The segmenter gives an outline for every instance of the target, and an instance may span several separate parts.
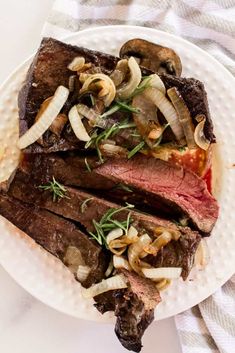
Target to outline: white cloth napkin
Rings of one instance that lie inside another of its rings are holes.
[[[148,0],[55,0],[51,14],[43,30],[43,35],[52,36],[58,39],[73,32],[92,26],[116,24],[128,24],[145,26],[163,30],[167,32],[176,34],[196,44],[211,54],[225,66],[235,75],[235,0]],[[213,295],[195,307],[174,317],[182,346],[183,353],[235,353],[235,274],[226,284]]]

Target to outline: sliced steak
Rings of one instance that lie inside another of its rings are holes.
[[[20,200],[50,211],[54,213],[77,222],[86,228],[86,231],[94,231],[93,219],[99,222],[103,215],[110,209],[119,209],[121,206],[115,203],[107,201],[90,193],[78,189],[67,187],[66,197],[54,202],[52,198],[52,194],[48,191],[41,190],[34,182],[31,175],[18,171],[14,179],[8,192],[15,198]],[[174,223],[156,216],[148,215],[135,210],[131,210],[131,218],[136,229],[142,234],[146,232],[154,238],[155,230],[159,226],[174,230],[178,230],[181,234],[182,242],[177,243],[175,247],[171,247],[172,251],[176,251],[171,255],[175,259],[170,266],[179,266],[183,268],[183,278],[186,279],[191,269],[193,263],[194,255],[201,238],[198,232],[192,230],[188,227],[178,226]],[[123,210],[115,215],[115,219],[119,221],[125,221],[130,210]],[[162,266],[158,258],[155,263]]]
[[[189,236],[186,229],[184,233],[182,229],[182,235],[177,241],[173,240],[165,246],[158,252],[156,256],[148,255],[144,260],[149,263],[154,267],[182,267],[182,273],[181,275],[184,280],[186,280],[193,266],[194,262],[195,253],[198,247],[200,240],[196,237]]]
[[[202,232],[206,234],[210,233],[218,217],[218,203],[208,191],[205,181],[192,172],[185,170],[181,167],[174,166],[167,162],[154,158],[138,155],[129,160],[121,159],[113,159],[107,160],[104,164],[99,165],[96,158],[92,157],[87,159],[92,169],[92,173],[88,171],[85,164],[84,158],[75,155],[62,158],[55,155],[46,156],[42,154],[34,156],[25,157],[21,167],[26,173],[32,174],[39,184],[51,180],[53,175],[59,181],[66,185],[70,185],[99,190],[108,190],[102,193],[103,196],[118,202],[127,201],[134,204],[145,211],[157,214],[167,214],[173,218],[187,215],[194,226]],[[128,186],[131,192],[119,188],[121,185]]]
[[[82,56],[89,62],[101,68],[102,72],[109,74],[114,69],[119,58],[106,54],[79,47],[66,44],[51,38],[44,38],[32,63],[27,74],[25,82],[20,92],[18,101],[20,120],[20,134],[22,134],[33,125],[36,115],[43,101],[47,98],[52,96],[59,85],[63,85],[68,87],[69,78],[72,73],[67,67],[70,62],[77,56]],[[166,75],[160,75],[167,88],[176,86],[182,95],[194,119],[197,114],[204,114],[206,118],[206,126],[205,130],[206,136],[210,141],[214,141],[213,127],[209,112],[206,93],[203,85],[199,80],[182,78]],[[78,149],[82,148],[84,144],[80,144],[78,140],[74,139],[74,135],[69,129],[65,128],[59,140],[55,134],[49,133],[45,136],[46,144],[42,146],[36,143],[30,146],[27,150],[31,152],[48,152]],[[66,114],[71,105],[76,103],[72,94],[71,94],[63,110]],[[150,71],[143,69],[143,75],[152,73]]]
[[[109,311],[115,311],[115,301],[116,295],[118,292],[118,290],[111,290],[107,292],[105,292],[95,297],[94,296],[95,303],[94,305],[98,311],[102,314]]]
[[[169,207],[177,210],[188,216],[192,223],[201,231],[205,233],[210,233],[218,217],[218,206],[217,202],[208,191],[205,181],[192,172],[185,170],[181,167],[174,166],[167,162],[158,159],[145,157],[139,155],[127,161],[122,159],[117,159],[109,160],[104,164],[95,169],[95,173],[112,180],[118,184],[122,183],[145,193],[147,197],[150,196],[152,202],[156,200],[168,205]]]
[[[80,252],[82,258],[86,265],[90,267],[91,269],[90,273],[86,280],[82,283],[84,287],[89,287],[92,283],[98,282],[103,278],[109,262],[109,257],[98,244],[82,232],[72,223],[47,211],[39,209],[39,208],[19,201],[12,197],[0,194],[0,214],[6,218],[20,229],[26,233],[40,245],[63,262],[67,251],[70,246],[76,247]]]
[[[136,352],[140,352],[142,345],[141,340],[145,331],[154,319],[154,308],[160,303],[161,299],[160,295],[155,285],[151,280],[141,277],[133,272],[129,272],[123,269],[122,272],[128,281],[128,289],[110,291],[102,294],[94,298],[96,303],[95,306],[102,314],[107,311],[114,311],[117,318],[115,328],[115,332],[122,345],[127,349]]]
[[[22,134],[32,126],[36,115],[41,105],[45,99],[53,95],[57,87],[61,85],[68,87],[69,78],[73,73],[67,67],[70,62],[77,56],[85,56],[86,62],[90,62],[100,67],[103,72],[110,73],[115,65],[118,59],[112,56],[83,48],[63,43],[51,38],[44,38],[41,43],[40,47],[28,71],[25,82],[19,94],[18,100],[20,121],[20,133]],[[64,131],[60,140],[52,141],[55,137],[53,134],[50,146],[43,147],[36,143],[28,149],[34,153],[34,150],[39,151],[49,152],[58,150],[62,151],[68,149],[79,148],[81,144],[75,141]]]
[[[140,352],[142,347],[141,340],[145,331],[154,319],[154,308],[160,303],[161,299],[160,295],[154,283],[150,280],[139,276],[133,272],[122,270],[122,272],[128,280],[129,286],[127,290],[117,292],[115,300],[115,315],[117,319],[115,327],[115,333],[124,347],[135,352]]]
[[[79,187],[97,189],[112,189],[116,184],[111,179],[110,181],[105,177],[90,173],[86,166],[85,157],[77,155],[77,156],[62,156],[52,153],[48,155],[44,154],[25,154],[21,162],[20,169],[31,175],[33,180],[39,184],[37,185],[48,183],[46,182],[51,181],[53,176],[61,183],[65,185],[77,186]],[[95,169],[99,164],[97,158],[87,158],[87,160],[91,169]]]

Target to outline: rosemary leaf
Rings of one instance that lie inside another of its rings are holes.
[[[124,227],[122,223],[116,220],[112,220],[111,218],[110,222],[114,224],[116,227],[116,228],[120,228],[125,232],[126,231],[126,227],[125,226]]]
[[[144,147],[145,143],[145,141],[140,142],[138,145],[137,145],[130,151],[129,151],[128,155],[128,159],[132,158],[132,157]]]
[[[81,213],[84,213],[87,207],[87,203],[92,200],[93,200],[93,197],[89,198],[88,198],[81,203],[81,208],[80,206]]]
[[[124,210],[133,208],[135,206],[127,203],[125,204],[127,205],[118,209],[111,208],[107,210],[107,211],[102,217],[100,221],[93,220],[93,224],[95,231],[96,232],[89,232],[90,235],[101,245],[108,247],[106,240],[106,237],[111,230],[118,228],[124,229],[124,233],[128,231],[131,220],[131,213],[129,212],[126,220],[122,221],[119,221],[113,218],[114,215]]]
[[[149,77],[145,77],[139,85],[135,90],[130,97],[131,99],[135,96],[143,92],[146,88],[150,87],[150,83],[151,77],[147,76]]]
[[[52,181],[48,182],[49,183],[44,185],[40,185],[37,187],[43,190],[48,191],[52,193],[52,197],[54,203],[55,202],[60,198],[68,198],[68,199],[70,198],[66,195],[64,194],[68,191],[67,190],[63,185],[56,181],[54,177],[53,176]]]
[[[90,141],[86,143],[85,147],[86,149],[90,147],[90,146],[94,146],[96,148],[97,152],[97,154],[101,163],[105,162],[104,161],[102,154],[100,150],[99,145],[103,140],[107,140],[110,137],[114,136],[118,131],[122,129],[131,128],[137,126],[133,123],[130,123],[126,120],[124,120],[119,123],[113,124],[111,127],[107,128],[100,133],[98,135],[97,130],[92,134],[91,139]]]
[[[114,105],[108,110],[101,115],[100,114],[100,118],[104,118],[113,114],[119,110],[120,110],[120,106],[119,106],[116,104]]]
[[[117,185],[116,188],[117,189],[121,189],[130,193],[133,193],[133,190],[126,185],[121,183]]]
[[[129,104],[126,102],[120,101],[116,101],[116,103],[121,109],[122,110],[129,112],[132,112],[138,114],[140,113],[140,110],[133,107]]]

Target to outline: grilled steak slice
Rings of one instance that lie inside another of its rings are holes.
[[[186,215],[194,226],[202,232],[207,234],[210,233],[218,217],[218,204],[208,191],[205,181],[192,172],[185,170],[181,167],[174,166],[169,163],[158,159],[139,156],[134,156],[131,160],[119,159],[107,160],[104,164],[98,165],[95,158],[87,158],[92,170],[91,174],[86,168],[84,158],[77,156],[70,156],[63,159],[55,155],[46,156],[40,155],[27,157],[23,162],[21,167],[25,172],[34,174],[39,184],[52,179],[52,175],[59,181],[68,185],[73,185],[92,189],[107,190],[103,195],[117,201],[127,200],[140,208],[146,210],[146,205],[149,212],[158,214],[163,211],[169,214],[173,217],[182,215]],[[120,184],[130,187],[132,192],[116,189]]]
[[[154,283],[150,280],[139,276],[133,272],[129,272],[125,270],[121,270],[127,279],[129,284],[127,289],[111,291],[95,297],[96,303],[95,305],[99,311],[103,313],[107,311],[114,310],[117,319],[115,327],[115,332],[120,341],[125,348],[132,351],[139,352],[142,346],[141,341],[143,335],[147,327],[150,325],[154,318],[154,310],[161,300],[160,295]]]
[[[0,194],[0,214],[6,218],[20,229],[26,233],[40,245],[63,262],[67,251],[68,247],[72,246],[78,249],[85,264],[91,268],[90,273],[87,278],[82,284],[87,287],[96,282],[98,282],[103,278],[109,262],[109,257],[96,242],[92,240],[82,232],[72,223],[47,211],[39,209],[39,208],[19,201],[12,197]]]
[[[115,311],[115,303],[116,293],[119,291],[117,290],[111,290],[107,292],[105,292],[95,297],[94,296],[95,303],[94,305],[98,311],[102,314],[109,311]]]
[[[35,184],[31,176],[18,171],[9,189],[8,193],[15,198],[47,210],[64,217],[80,223],[89,231],[93,231],[94,228],[92,220],[94,219],[98,222],[107,211],[112,208],[117,209],[121,207],[120,205],[106,200],[84,191],[66,186],[66,196],[68,197],[61,198],[56,202],[53,201],[52,194],[48,191],[40,189],[38,184]],[[147,231],[153,235],[155,228],[160,226],[167,227],[174,230],[179,229],[186,229],[183,227],[177,227],[174,223],[160,218],[156,216],[152,216],[131,210],[131,215],[135,225],[140,231]],[[130,210],[126,209],[116,214],[115,218],[119,221],[125,220]],[[190,231],[194,234],[197,234],[197,232]],[[83,203],[87,201],[85,205]]]
[[[165,246],[158,252],[156,256],[148,255],[144,260],[149,263],[154,267],[182,267],[182,273],[181,275],[184,280],[187,278],[193,266],[195,253],[199,244],[199,238],[189,236],[186,231],[183,236],[180,237],[177,241],[173,240]]]
[[[81,190],[68,187],[66,195],[69,198],[60,198],[57,202],[53,202],[52,196],[49,191],[40,190],[33,180],[31,175],[28,175],[18,170],[9,190],[9,194],[20,200],[50,211],[54,213],[77,222],[86,228],[87,231],[95,231],[94,227],[93,220],[99,222],[103,215],[110,209],[119,209],[119,205],[105,200],[90,193]],[[171,251],[176,251],[171,255],[175,260],[168,266],[178,266],[183,267],[183,278],[186,279],[191,269],[193,263],[194,255],[201,238],[198,232],[192,230],[188,227],[184,227],[178,226],[174,223],[156,216],[151,216],[131,209],[131,217],[133,224],[141,234],[147,232],[150,236],[154,236],[155,229],[160,226],[179,231],[183,242],[171,247]],[[119,221],[125,221],[130,210],[123,210],[114,216]],[[161,263],[157,257],[156,262],[161,266]],[[156,261],[149,256],[150,262]]]
[[[20,122],[20,133],[23,134],[29,127],[33,125],[35,117],[38,111],[40,106],[45,99],[53,95],[57,87],[61,85],[68,87],[69,78],[72,73],[67,67],[70,62],[77,56],[81,56],[85,57],[87,62],[90,62],[100,67],[103,72],[110,73],[118,59],[110,55],[97,52],[63,43],[51,38],[44,38],[41,43],[40,47],[30,67],[26,77],[25,83],[21,90],[18,98]],[[34,144],[35,150],[38,151],[43,150],[47,152],[70,149],[79,148],[80,144],[73,139],[68,138],[68,135],[64,132],[61,139],[57,140],[53,143],[54,136],[50,144],[44,148],[37,143]],[[68,105],[65,109],[69,109]],[[29,149],[34,151],[34,148]]]
[[[116,297],[116,301],[115,314],[117,318],[115,329],[115,333],[124,347],[135,352],[140,352],[141,348],[142,348],[141,339],[147,327],[150,325],[154,318],[154,308],[160,303],[161,299],[160,295],[154,283],[150,280],[143,278],[132,272],[122,270],[129,283],[129,289],[126,290],[124,294],[118,295]]]
[[[52,153],[48,155],[42,154],[25,154],[19,168],[26,173],[31,175],[32,179],[40,185],[46,183],[51,180],[53,176],[60,182],[65,185],[77,186],[79,187],[97,189],[112,189],[116,184],[111,180],[107,180],[107,178],[99,175],[94,175],[94,173],[90,173],[86,166],[84,157],[76,156],[61,157],[57,154]],[[99,164],[97,158],[87,158],[91,169],[95,169]]]
[[[33,125],[37,113],[43,101],[47,98],[53,95],[57,87],[61,85],[68,87],[68,83],[71,72],[67,67],[74,57],[79,56],[83,56],[86,60],[101,68],[103,72],[108,74],[114,69],[119,58],[109,55],[79,47],[69,45],[51,38],[44,38],[27,74],[24,86],[21,90],[19,96],[20,133],[22,134]],[[203,85],[199,80],[182,78],[166,75],[160,75],[167,88],[176,86],[184,99],[194,119],[197,114],[204,114],[206,119],[205,135],[211,141],[215,140],[213,133],[213,127],[209,112],[206,93]],[[78,149],[82,148],[83,144],[76,140],[74,134],[65,128],[60,138],[56,138],[56,134],[48,133],[44,134],[45,146],[40,146],[37,142],[30,146],[27,150],[33,152],[48,152]],[[71,94],[63,111],[66,113],[72,104],[76,103],[72,94]],[[144,75],[152,73],[142,69]]]
[[[208,191],[205,181],[192,172],[185,170],[181,167],[174,166],[167,162],[158,159],[145,157],[139,155],[127,161],[122,159],[117,159],[109,160],[104,164],[95,169],[95,173],[101,176],[105,176],[118,184],[122,183],[142,192],[146,193],[147,199],[149,196],[153,207],[155,200],[159,201],[180,212],[188,216],[192,223],[201,231],[205,233],[210,233],[218,217],[218,205],[216,201]]]

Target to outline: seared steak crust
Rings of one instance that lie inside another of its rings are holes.
[[[81,231],[72,223],[47,211],[41,209],[37,207],[25,203],[7,195],[0,194],[0,214],[6,218],[20,229],[26,233],[40,245],[53,255],[59,258],[63,263],[64,257],[69,246],[74,246],[81,252],[82,258],[91,269],[90,273],[86,280],[82,283],[84,287],[89,287],[92,283],[98,282],[103,278],[109,262],[109,257],[96,242],[91,239]]]
[[[43,101],[47,98],[52,96],[59,85],[63,85],[68,88],[69,78],[72,72],[66,66],[77,56],[83,56],[86,60],[86,62],[90,62],[101,69],[105,73],[110,74],[115,67],[119,59],[114,56],[95,51],[80,47],[70,45],[51,38],[44,38],[32,63],[27,74],[25,82],[20,92],[18,101],[20,121],[20,133],[21,135],[33,125],[37,113]],[[200,81],[193,79],[188,79],[162,74],[161,77],[167,88],[173,87],[177,87],[185,101],[194,120],[197,114],[204,114],[206,118],[206,125],[205,132],[206,136],[211,142],[215,141],[212,122],[210,116],[207,100],[206,92],[203,85]],[[59,151],[82,149],[84,145],[77,140],[72,132],[65,128],[60,137],[48,132],[44,134],[44,146],[39,145],[37,142],[27,148],[26,151],[37,153],[42,152],[49,153]],[[76,103],[75,97],[71,93],[63,111],[67,113],[72,104]],[[152,73],[148,70],[143,69],[143,75]]]

